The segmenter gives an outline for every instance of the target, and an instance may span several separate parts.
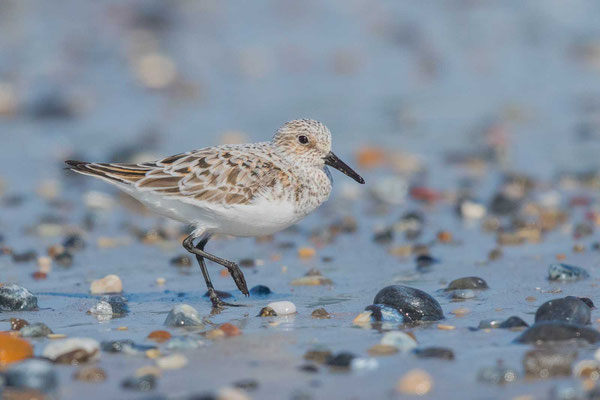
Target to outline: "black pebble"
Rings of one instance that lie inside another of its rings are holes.
[[[13,261],[18,263],[23,262],[30,262],[36,260],[37,256],[37,254],[34,250],[30,250],[22,253],[13,253],[12,256]]]
[[[591,318],[591,310],[588,304],[579,298],[572,296],[568,296],[563,298],[555,299],[546,302],[541,305],[536,312],[535,318],[535,322],[546,321],[562,321],[575,324],[582,324],[580,325],[590,324]]]
[[[422,269],[430,267],[435,264],[439,263],[439,260],[429,255],[425,254],[423,255],[419,255],[419,256],[415,258],[415,261],[417,269]]]
[[[498,328],[507,329],[523,327],[529,327],[529,326],[524,320],[517,316],[512,316],[507,319],[498,325]]]
[[[448,287],[444,290],[448,291],[462,289],[475,289],[477,290],[488,289],[489,287],[486,281],[481,278],[477,277],[464,277],[451,281],[448,285]]]
[[[72,235],[67,236],[63,242],[63,246],[64,248],[69,250],[70,251],[74,251],[81,250],[86,247],[84,246],[86,245],[84,239],[79,235],[74,234]]]
[[[583,340],[591,344],[596,343],[600,341],[600,332],[594,329],[585,326],[556,321],[543,321],[533,325],[515,339],[516,343],[530,344],[570,340],[577,339]]]
[[[441,347],[427,347],[429,348],[417,349],[415,351],[416,356],[420,358],[434,358],[446,360],[454,360],[455,358],[454,352],[450,349]]]
[[[255,296],[267,296],[271,294],[272,292],[269,287],[262,285],[256,285],[249,290],[250,295]]]
[[[426,321],[437,321],[444,318],[443,312],[439,303],[431,296],[425,292],[414,288],[402,285],[392,285],[384,288],[378,292],[373,301],[374,304],[385,304],[398,310],[405,319],[405,322]]]
[[[122,383],[122,387],[128,389],[142,391],[149,391],[153,389],[156,385],[156,376],[149,374],[137,377],[130,377],[125,379]]]
[[[327,360],[326,364],[332,367],[345,368],[349,368],[353,359],[355,358],[355,355],[351,353],[346,352],[342,352],[337,354],[333,356],[328,360]]]
[[[72,265],[73,261],[73,257],[68,251],[64,251],[54,256],[54,259],[57,264],[64,267],[69,267]]]

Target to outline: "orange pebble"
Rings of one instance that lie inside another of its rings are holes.
[[[559,261],[565,260],[566,259],[566,255],[561,253],[556,255],[556,259]]]
[[[300,258],[304,258],[304,259],[313,257],[316,255],[316,251],[314,248],[310,247],[303,247],[298,249],[298,254]]]
[[[147,338],[152,341],[154,341],[160,343],[167,341],[171,338],[171,334],[167,331],[163,330],[157,330],[150,333]]]
[[[42,271],[36,271],[32,273],[32,275],[33,279],[38,280],[46,279],[47,277],[47,273]]]
[[[453,238],[451,233],[447,231],[440,231],[439,233],[438,231],[437,237],[438,241],[442,243],[448,243],[452,242]]]
[[[382,149],[374,147],[363,147],[358,151],[357,156],[357,161],[358,165],[362,168],[372,168],[380,166],[384,163],[385,159],[385,153]]]
[[[25,359],[33,356],[33,348],[29,342],[6,332],[0,332],[0,366]]]
[[[226,269],[221,269],[220,272],[220,276],[223,277],[229,277],[230,275],[229,271]]]
[[[223,323],[219,328],[220,330],[224,332],[227,337],[236,336],[241,335],[241,330],[236,326],[230,323]]]

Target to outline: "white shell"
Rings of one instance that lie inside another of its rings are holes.
[[[278,301],[276,302],[272,302],[267,305],[267,307],[269,307],[274,310],[274,311],[277,316],[293,314],[296,313],[296,307],[293,302],[287,301]]]
[[[91,338],[78,338],[76,337],[52,342],[46,346],[42,354],[42,356],[51,360],[55,360],[62,355],[80,349],[93,356],[95,360],[99,355],[100,346],[99,342]]]

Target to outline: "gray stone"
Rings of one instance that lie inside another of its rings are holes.
[[[168,326],[183,327],[183,326],[202,327],[204,326],[200,318],[199,318],[197,310],[191,306],[186,304],[179,304],[174,307],[168,314],[164,324]]]
[[[439,303],[431,296],[425,292],[411,287],[400,285],[392,285],[384,288],[375,296],[373,304],[384,304],[392,307],[399,311],[406,322],[425,321],[436,321],[444,318],[443,312]]]
[[[37,310],[38,306],[37,301],[37,297],[24,288],[15,284],[9,284],[0,287],[0,311],[28,311]]]
[[[5,374],[6,386],[22,389],[26,388],[46,392],[52,392],[58,385],[58,377],[53,365],[47,361],[36,359],[30,359],[10,367],[10,368]]]

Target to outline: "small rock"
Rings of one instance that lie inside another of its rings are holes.
[[[29,325],[25,326],[20,330],[22,337],[45,337],[48,335],[53,333],[51,329],[47,325],[43,323],[36,323]]]
[[[238,336],[242,334],[241,330],[236,326],[230,323],[225,323],[221,325],[220,324],[219,329],[224,332],[225,336],[229,337]]]
[[[110,353],[122,353],[134,355],[143,354],[148,351],[153,350],[157,350],[155,346],[135,344],[132,340],[128,339],[122,339],[124,340],[105,341],[101,343],[101,350]]]
[[[6,285],[0,286],[0,311],[31,311],[38,310],[37,297],[30,293],[27,289],[15,284],[8,284]]]
[[[365,308],[365,311],[370,312],[370,322],[378,322],[395,323],[399,324],[404,323],[404,318],[402,314],[395,308],[382,304],[373,304]]]
[[[384,334],[379,344],[393,346],[397,348],[401,352],[408,352],[414,350],[418,345],[415,339],[409,335],[401,331],[395,331],[391,332],[388,332]]]
[[[236,388],[226,387],[218,390],[216,400],[251,400],[249,396],[243,391]]]
[[[14,262],[19,263],[31,262],[37,259],[37,254],[34,250],[30,250],[22,253],[12,253],[12,258]]]
[[[546,321],[563,321],[569,323],[585,325],[591,323],[591,308],[582,300],[573,296],[569,296],[548,301],[541,305],[536,312],[535,318],[535,322]]]
[[[504,321],[499,324],[498,328],[504,329],[508,329],[519,328],[529,327],[529,325],[523,320],[520,317],[516,316],[511,316]]]
[[[29,358],[33,356],[33,348],[29,342],[25,340],[8,333],[4,333],[0,332],[0,366],[19,361]]]
[[[249,290],[250,295],[254,296],[263,297],[272,294],[272,292],[269,287],[262,285],[256,285]]]
[[[583,340],[591,344],[596,343],[600,341],[600,332],[594,329],[585,326],[567,323],[559,321],[543,321],[534,324],[514,340],[516,343],[529,344],[529,343],[536,344],[547,342],[552,342],[570,340]]]
[[[112,306],[108,302],[104,301],[100,301],[93,306],[88,312],[89,314],[94,315],[97,319],[102,321],[106,321],[112,318],[113,314]]]
[[[276,316],[276,314],[274,310],[272,308],[268,307],[263,307],[260,311],[258,315],[260,317],[267,317]]]
[[[296,307],[293,302],[287,301],[280,301],[276,302],[272,302],[267,305],[268,308],[272,309],[274,313],[278,316],[294,314],[296,313]]]
[[[84,366],[76,371],[73,377],[77,380],[85,382],[94,383],[104,382],[107,377],[106,372],[102,368],[95,366]]]
[[[11,330],[16,331],[18,331],[29,324],[26,320],[18,318],[10,318],[10,320]]]
[[[167,331],[163,330],[155,330],[157,331],[153,331],[148,335],[147,339],[158,343],[162,343],[167,341],[171,338],[171,334]]]
[[[323,364],[333,357],[332,352],[328,350],[308,350],[304,355],[304,359],[308,361],[313,361],[320,364]]]
[[[315,309],[311,314],[312,319],[313,318],[322,319],[327,319],[331,318],[331,315],[323,308],[317,308],[319,309]]]
[[[109,303],[112,309],[113,317],[122,317],[128,314],[129,310],[127,303],[127,299],[125,297],[118,295],[105,295],[99,300]]]
[[[188,361],[186,357],[182,354],[176,353],[156,359],[156,363],[159,368],[165,370],[180,369],[187,365]]]
[[[314,248],[310,247],[302,247],[298,249],[298,256],[301,258],[306,259],[314,257],[316,255],[316,251]]]
[[[429,347],[421,349],[415,349],[415,353],[417,357],[422,358],[434,358],[446,360],[454,360],[455,356],[452,350],[447,348],[439,347]]]
[[[295,286],[310,286],[329,285],[333,285],[333,281],[330,279],[319,275],[308,275],[295,279],[290,282],[290,285]]]
[[[471,299],[476,297],[476,294],[474,290],[470,289],[462,289],[460,290],[454,290],[450,291],[450,297],[455,300],[466,300]]]
[[[233,383],[233,386],[237,388],[242,389],[246,391],[252,391],[256,390],[259,386],[259,382],[257,380],[253,379],[243,379],[245,380],[240,380]]]
[[[77,234],[72,234],[74,235],[68,235],[63,242],[63,246],[66,250],[71,251],[76,251],[81,250],[85,248],[86,244],[84,240],[81,236]]]
[[[49,343],[44,349],[42,355],[55,363],[76,365],[97,359],[99,355],[100,345],[95,339],[87,338],[70,338],[68,339],[60,340]]]
[[[192,261],[190,257],[186,255],[179,255],[181,256],[176,256],[172,258],[171,257],[170,264],[177,267],[191,267],[192,265]]]
[[[59,265],[66,268],[71,267],[73,263],[73,257],[69,252],[65,251],[64,251],[60,253],[59,253],[54,256],[54,261]]]
[[[503,322],[497,319],[488,319],[486,320],[482,320],[479,324],[478,329],[492,329],[499,328],[499,325]]]
[[[419,369],[413,369],[405,374],[399,381],[396,386],[396,391],[403,394],[410,395],[416,395],[421,396],[425,395],[431,391],[433,387],[433,379],[426,371]]]
[[[488,289],[489,287],[486,282],[486,281],[481,278],[477,277],[465,277],[454,280],[447,285],[446,291],[458,290],[462,289],[479,290]]]
[[[110,274],[101,279],[95,280],[91,283],[90,290],[91,294],[100,294],[117,293],[121,293],[123,290],[121,279],[116,275]]]
[[[328,366],[341,369],[349,369],[351,365],[352,361],[356,356],[354,354],[346,352],[342,352],[337,354],[330,357],[326,362]]]
[[[387,244],[392,242],[394,237],[394,232],[392,228],[387,228],[376,232],[373,236],[373,241],[380,244]]]
[[[457,211],[459,215],[463,218],[468,219],[479,219],[484,217],[487,211],[485,205],[469,199],[461,199],[457,206]]]
[[[359,371],[371,371],[377,369],[379,365],[378,361],[376,359],[369,357],[355,357],[351,362],[350,367],[352,370]]]
[[[31,389],[38,390],[42,392],[50,392],[58,387],[58,377],[53,365],[46,361],[38,359],[32,359],[17,364],[8,369],[5,374],[6,386],[9,387],[23,389]]]
[[[540,378],[544,379],[563,375],[566,376],[571,376],[571,366],[577,357],[577,353],[573,351],[569,351],[543,348],[528,350],[523,359],[523,365],[526,376],[532,378]]]
[[[149,391],[153,389],[156,385],[156,379],[155,375],[151,374],[146,375],[129,377],[122,381],[121,386],[126,389],[141,391]]]
[[[372,356],[386,356],[398,353],[399,349],[396,347],[391,345],[381,344],[376,344],[368,349],[368,354]]]
[[[427,254],[424,254],[417,256],[415,260],[417,270],[422,270],[427,269],[436,264],[440,262],[439,260]]]
[[[186,304],[179,304],[174,307],[169,313],[164,323],[167,326],[177,326],[175,327],[187,326],[202,327],[204,326],[198,315],[198,311],[191,306]]]
[[[548,271],[548,279],[551,280],[573,281],[577,280],[589,278],[589,273],[583,268],[560,263],[550,264]]]
[[[198,348],[203,342],[199,340],[188,337],[173,337],[168,343],[166,347],[170,350],[185,350]]]
[[[500,363],[497,365],[489,367],[484,367],[479,370],[478,375],[478,379],[480,382],[494,384],[498,385],[503,384],[511,383],[517,380],[518,375],[517,371],[509,367],[505,367]]]
[[[442,309],[438,302],[431,296],[421,290],[401,285],[394,285],[383,288],[375,297],[373,304],[384,304],[392,307],[396,309],[403,315],[405,322],[426,321],[436,321],[444,318]]]

